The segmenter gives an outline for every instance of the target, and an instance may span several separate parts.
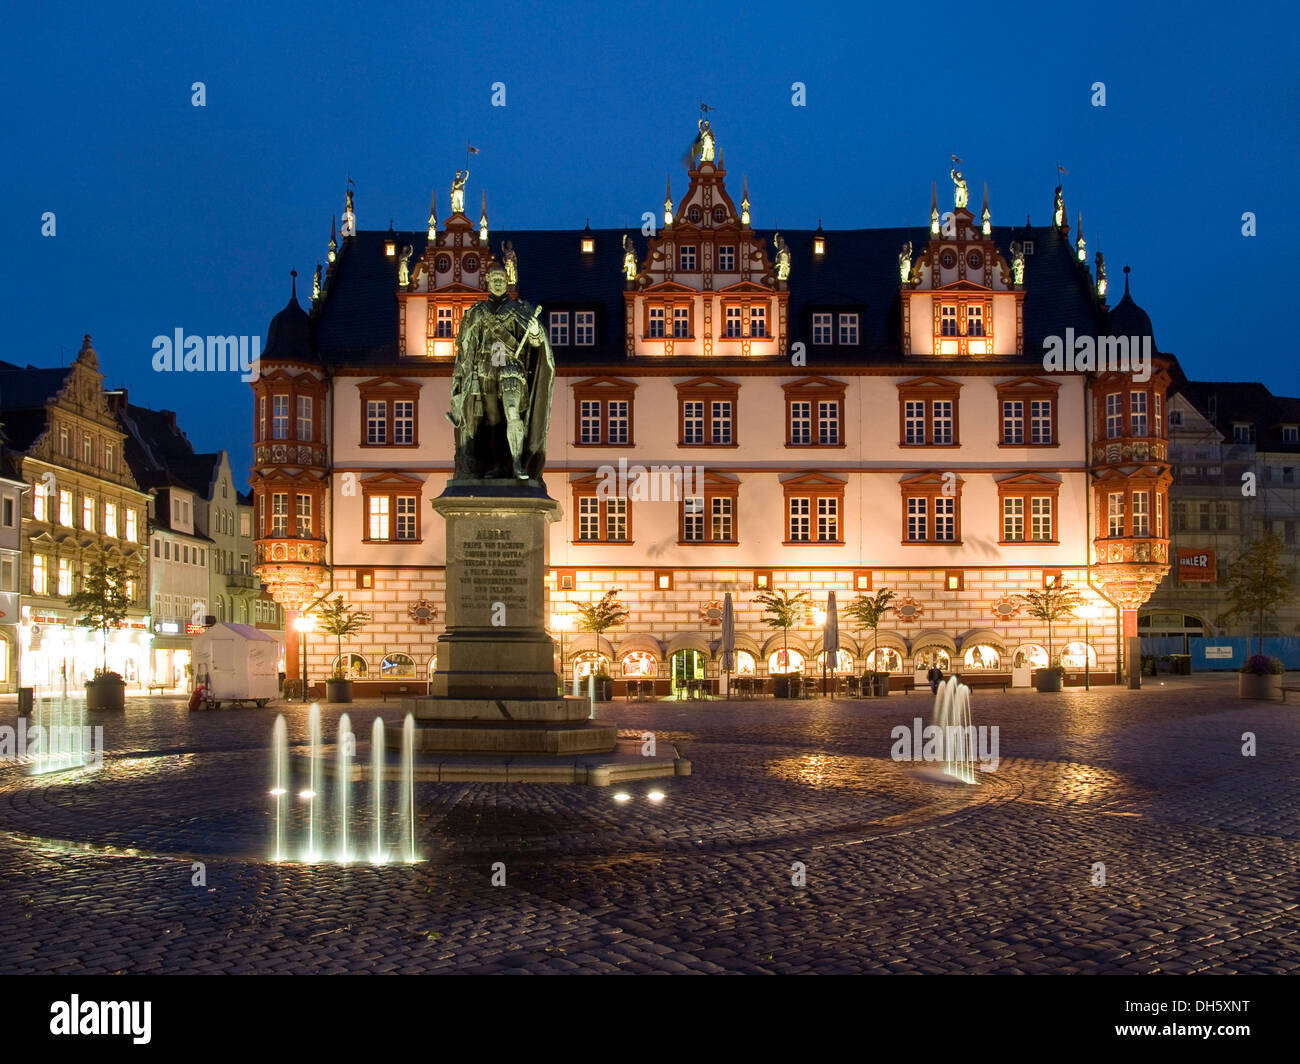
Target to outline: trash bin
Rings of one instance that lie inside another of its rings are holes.
[[[1190,675],[1191,671],[1191,660],[1190,655],[1178,654],[1170,655],[1171,670],[1174,675]]]
[[[32,713],[34,702],[34,688],[30,687],[18,687],[18,716],[23,717],[30,717]]]

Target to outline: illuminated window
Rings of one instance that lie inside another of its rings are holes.
[[[73,493],[69,490],[59,490],[59,523],[67,527],[73,527]]]
[[[95,527],[95,501],[92,496],[86,495],[83,499],[82,528],[87,531],[94,531]]]
[[[671,570],[655,570],[655,586],[657,590],[671,590],[673,587],[673,575]]]
[[[964,653],[964,667],[969,670],[996,670],[1000,668],[1001,660],[1001,652],[996,648],[986,644],[978,644],[967,649]]]
[[[389,653],[381,660],[381,678],[390,679],[415,677],[415,667],[413,659],[408,655],[401,653]]]
[[[66,597],[72,594],[73,584],[73,575],[72,564],[69,559],[60,559],[58,564],[57,595]]]
[[[769,657],[768,667],[770,674],[779,675],[803,671],[804,656],[800,651],[792,649],[788,650],[784,649],[773,652]]]
[[[267,417],[267,400],[266,396],[260,396],[258,402],[258,440],[262,440],[266,439]],[[64,441],[66,444],[66,435]]]
[[[349,653],[336,658],[333,664],[333,675],[342,676],[349,679],[364,679],[367,674],[367,665],[365,659],[359,655],[353,653]]]
[[[817,499],[818,519],[818,534],[817,538],[819,542],[839,542],[839,499],[832,497],[822,497]]]
[[[48,563],[46,556],[39,554],[33,554],[31,566],[32,580],[32,593],[43,596],[47,593],[48,575],[47,567]]]
[[[622,669],[624,677],[641,678],[653,677],[657,675],[658,663],[654,655],[646,651],[634,651],[625,655],[622,660]]]
[[[389,539],[390,517],[390,498],[386,495],[376,495],[370,497],[368,501],[368,539],[381,541]]]
[[[312,511],[310,495],[298,494],[297,499],[297,509],[296,514],[297,520],[296,533],[299,538],[309,538],[312,533]]]
[[[104,531],[108,536],[118,537],[118,513],[117,504],[110,502],[105,502],[104,511]]]

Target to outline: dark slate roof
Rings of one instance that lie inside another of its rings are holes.
[[[221,460],[221,453],[192,454],[188,456],[176,455],[168,459],[168,469],[179,483],[191,489],[201,498],[210,500]]]
[[[1213,407],[1212,424],[1231,441],[1233,422],[1248,422],[1254,427],[1254,442],[1258,450],[1300,453],[1300,443],[1283,443],[1281,427],[1284,423],[1300,425],[1300,399],[1272,395],[1262,382],[1222,382],[1185,380],[1175,388],[1188,399],[1196,409],[1208,418]]]
[[[1155,341],[1150,317],[1133,299],[1129,289],[1129,266],[1124,268],[1125,276],[1125,288],[1120,302],[1109,311],[1109,333],[1114,336],[1143,337],[1151,337],[1151,349],[1159,354],[1159,348]]]
[[[72,368],[38,368],[30,365],[23,367],[0,360],[0,411],[41,408],[61,391]]]
[[[155,410],[127,403],[118,410],[118,417],[125,433],[124,454],[128,466],[142,488],[160,488],[172,484],[184,487],[190,486],[170,471],[172,463],[189,461],[194,457],[191,444],[177,425],[174,412]]]
[[[266,348],[263,357],[273,359],[316,361],[312,345],[312,322],[297,300],[295,278],[289,300],[285,307],[273,317],[268,328]]]
[[[789,285],[790,342],[810,342],[812,310],[824,308],[858,310],[862,315],[861,345],[818,347],[820,358],[847,363],[900,361],[901,329],[897,262],[902,243],[910,240],[917,255],[930,241],[928,226],[909,228],[825,230],[826,255],[818,260],[812,255],[813,230],[780,230],[791,250],[792,267]],[[625,361],[622,229],[492,231],[489,249],[495,256],[506,239],[512,242],[519,261],[521,297],[548,309],[593,308],[598,310],[595,346],[559,348],[555,353],[559,363],[617,363]],[[428,241],[426,232],[361,230],[343,247],[327,284],[324,302],[314,323],[314,341],[322,361],[335,365],[391,364],[398,358],[397,264],[383,253],[386,240],[413,247],[412,266],[421,259]],[[1053,227],[993,227],[993,238],[1007,259],[1012,240],[1033,239],[1036,253],[1026,259],[1025,362],[1041,361],[1044,337],[1072,327],[1078,333],[1097,334],[1104,320],[1092,293],[1090,272],[1077,261],[1073,247]],[[595,237],[595,253],[584,256],[579,247],[582,236]],[[633,231],[638,257],[644,259],[648,241]],[[771,247],[772,230],[755,230]]]

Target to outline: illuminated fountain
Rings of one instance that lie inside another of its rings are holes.
[[[351,859],[348,838],[348,818],[351,787],[352,764],[355,748],[355,739],[351,729],[350,715],[343,713],[339,720],[336,755],[335,785],[337,809],[337,829],[339,842],[338,859],[341,863],[348,863]]]
[[[273,787],[269,793],[275,798],[275,827],[276,837],[274,855],[274,860],[279,861],[284,858],[284,815],[285,799],[289,783],[289,765],[287,745],[287,729],[284,715],[277,715],[273,729],[273,749],[272,772]]]
[[[322,790],[322,775],[330,766],[322,754],[320,708],[313,703],[308,712],[308,739],[305,770],[308,784],[297,795],[307,803],[304,847],[301,860],[305,863],[349,863],[355,859],[349,820],[360,815],[351,793],[356,744],[349,715],[340,716],[334,760],[333,837],[327,839],[326,822],[331,804]],[[373,865],[387,864],[392,856],[385,847],[385,784],[391,771],[399,786],[398,800],[387,813],[396,821],[388,827],[404,862],[418,862],[415,840],[414,785],[415,718],[408,714],[403,724],[399,763],[393,771],[385,760],[384,721],[377,717],[372,726],[370,781],[373,848],[369,858]],[[274,724],[272,746],[272,787],[269,793],[274,798],[275,837],[274,860],[282,861],[290,850],[286,843],[292,780],[285,717],[279,714]]]
[[[31,774],[36,775],[83,767],[89,761],[88,738],[89,730],[86,726],[85,700],[70,699],[65,695],[56,701],[52,699],[39,702],[32,709],[32,731],[36,733],[28,742],[38,747],[29,768]]]
[[[931,723],[939,729],[943,755],[943,771],[945,775],[969,784],[976,783],[974,764],[977,754],[975,730],[971,723],[970,704],[970,687],[959,682],[957,676],[951,676],[940,684],[935,699]]]

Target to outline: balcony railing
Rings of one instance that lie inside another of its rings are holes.
[[[228,587],[240,589],[256,589],[260,588],[260,581],[252,575],[240,572],[228,572],[226,575],[226,583]]]
[[[1140,538],[1100,537],[1094,540],[1096,564],[1114,564],[1121,563],[1144,564],[1168,564],[1169,544],[1167,539]]]
[[[323,565],[325,544],[322,539],[290,536],[270,536],[255,543],[256,557],[256,565],[283,563]]]

